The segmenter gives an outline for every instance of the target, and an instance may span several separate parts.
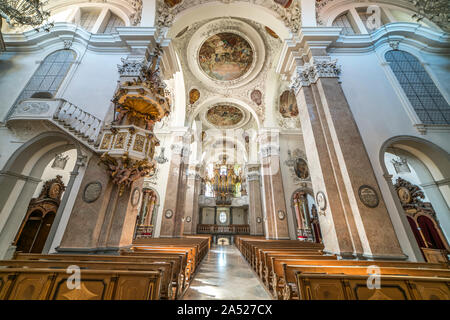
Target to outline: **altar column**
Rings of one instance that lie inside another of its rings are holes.
[[[280,164],[280,159],[279,132],[276,130],[266,130],[261,133],[259,137],[260,141],[263,180],[264,188],[265,210],[267,219],[266,223],[267,227],[267,234],[265,235],[267,239],[289,239],[288,220],[286,214],[287,213]]]
[[[198,199],[200,191],[200,186],[199,181],[201,181],[200,177],[198,173],[199,167],[198,165],[189,165],[187,174],[186,193],[185,209],[184,222],[184,234],[196,234],[196,230],[198,210]]]
[[[317,39],[309,36],[307,29],[304,35],[305,47],[300,49],[302,55],[297,53],[297,68],[293,86],[296,93],[303,134],[313,187],[317,198],[319,193],[318,207],[325,251],[347,257],[361,256],[376,259],[406,259],[401,249],[363,142],[342,88],[338,80],[339,70],[337,63],[326,53],[327,39]]]
[[[132,244],[133,237],[138,209],[144,178],[134,181],[129,188],[114,184],[110,179],[109,175],[103,166],[99,164],[100,160],[99,156],[92,156],[88,163],[77,197],[60,245],[57,249],[58,253],[113,253]]]
[[[184,159],[183,155],[188,145],[185,142],[183,137],[184,133],[176,133],[175,131],[174,136],[170,165],[165,197],[161,224],[160,237],[182,237],[184,229],[184,213],[185,203],[186,177],[185,170],[187,161]]]
[[[263,218],[261,193],[260,170],[260,164],[247,164],[247,191],[249,199],[248,218],[249,223],[250,227],[250,235],[264,235],[263,222]]]

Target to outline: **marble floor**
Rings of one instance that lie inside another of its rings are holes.
[[[202,262],[188,289],[183,297],[183,300],[268,300],[272,299],[259,279],[234,245],[224,246],[213,245],[208,254]]]

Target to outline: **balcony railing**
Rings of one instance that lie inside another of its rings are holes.
[[[250,226],[248,225],[226,225],[226,226],[211,224],[199,224],[197,227],[197,233],[202,234],[237,234],[241,235],[250,234]]]

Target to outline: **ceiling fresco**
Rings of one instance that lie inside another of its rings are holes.
[[[212,36],[203,43],[199,51],[199,63],[202,70],[212,79],[223,81],[229,81],[238,79],[248,71],[252,64],[254,55],[250,44],[239,35],[232,33],[219,33]]]
[[[213,107],[207,111],[206,116],[207,121],[216,126],[221,127],[226,127],[233,126],[241,122],[244,117],[244,115],[242,111],[236,107],[229,105],[218,105]]]

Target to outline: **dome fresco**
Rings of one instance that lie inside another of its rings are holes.
[[[235,80],[243,76],[251,67],[253,60],[253,51],[249,43],[239,35],[232,33],[218,33],[207,39],[202,45],[199,51],[199,63],[202,70],[204,72],[212,79],[222,81],[230,81]]]
[[[207,121],[216,126],[222,127],[226,127],[233,126],[239,123],[244,117],[244,115],[242,111],[236,107],[228,105],[218,105],[213,107],[207,111],[206,116]]]

